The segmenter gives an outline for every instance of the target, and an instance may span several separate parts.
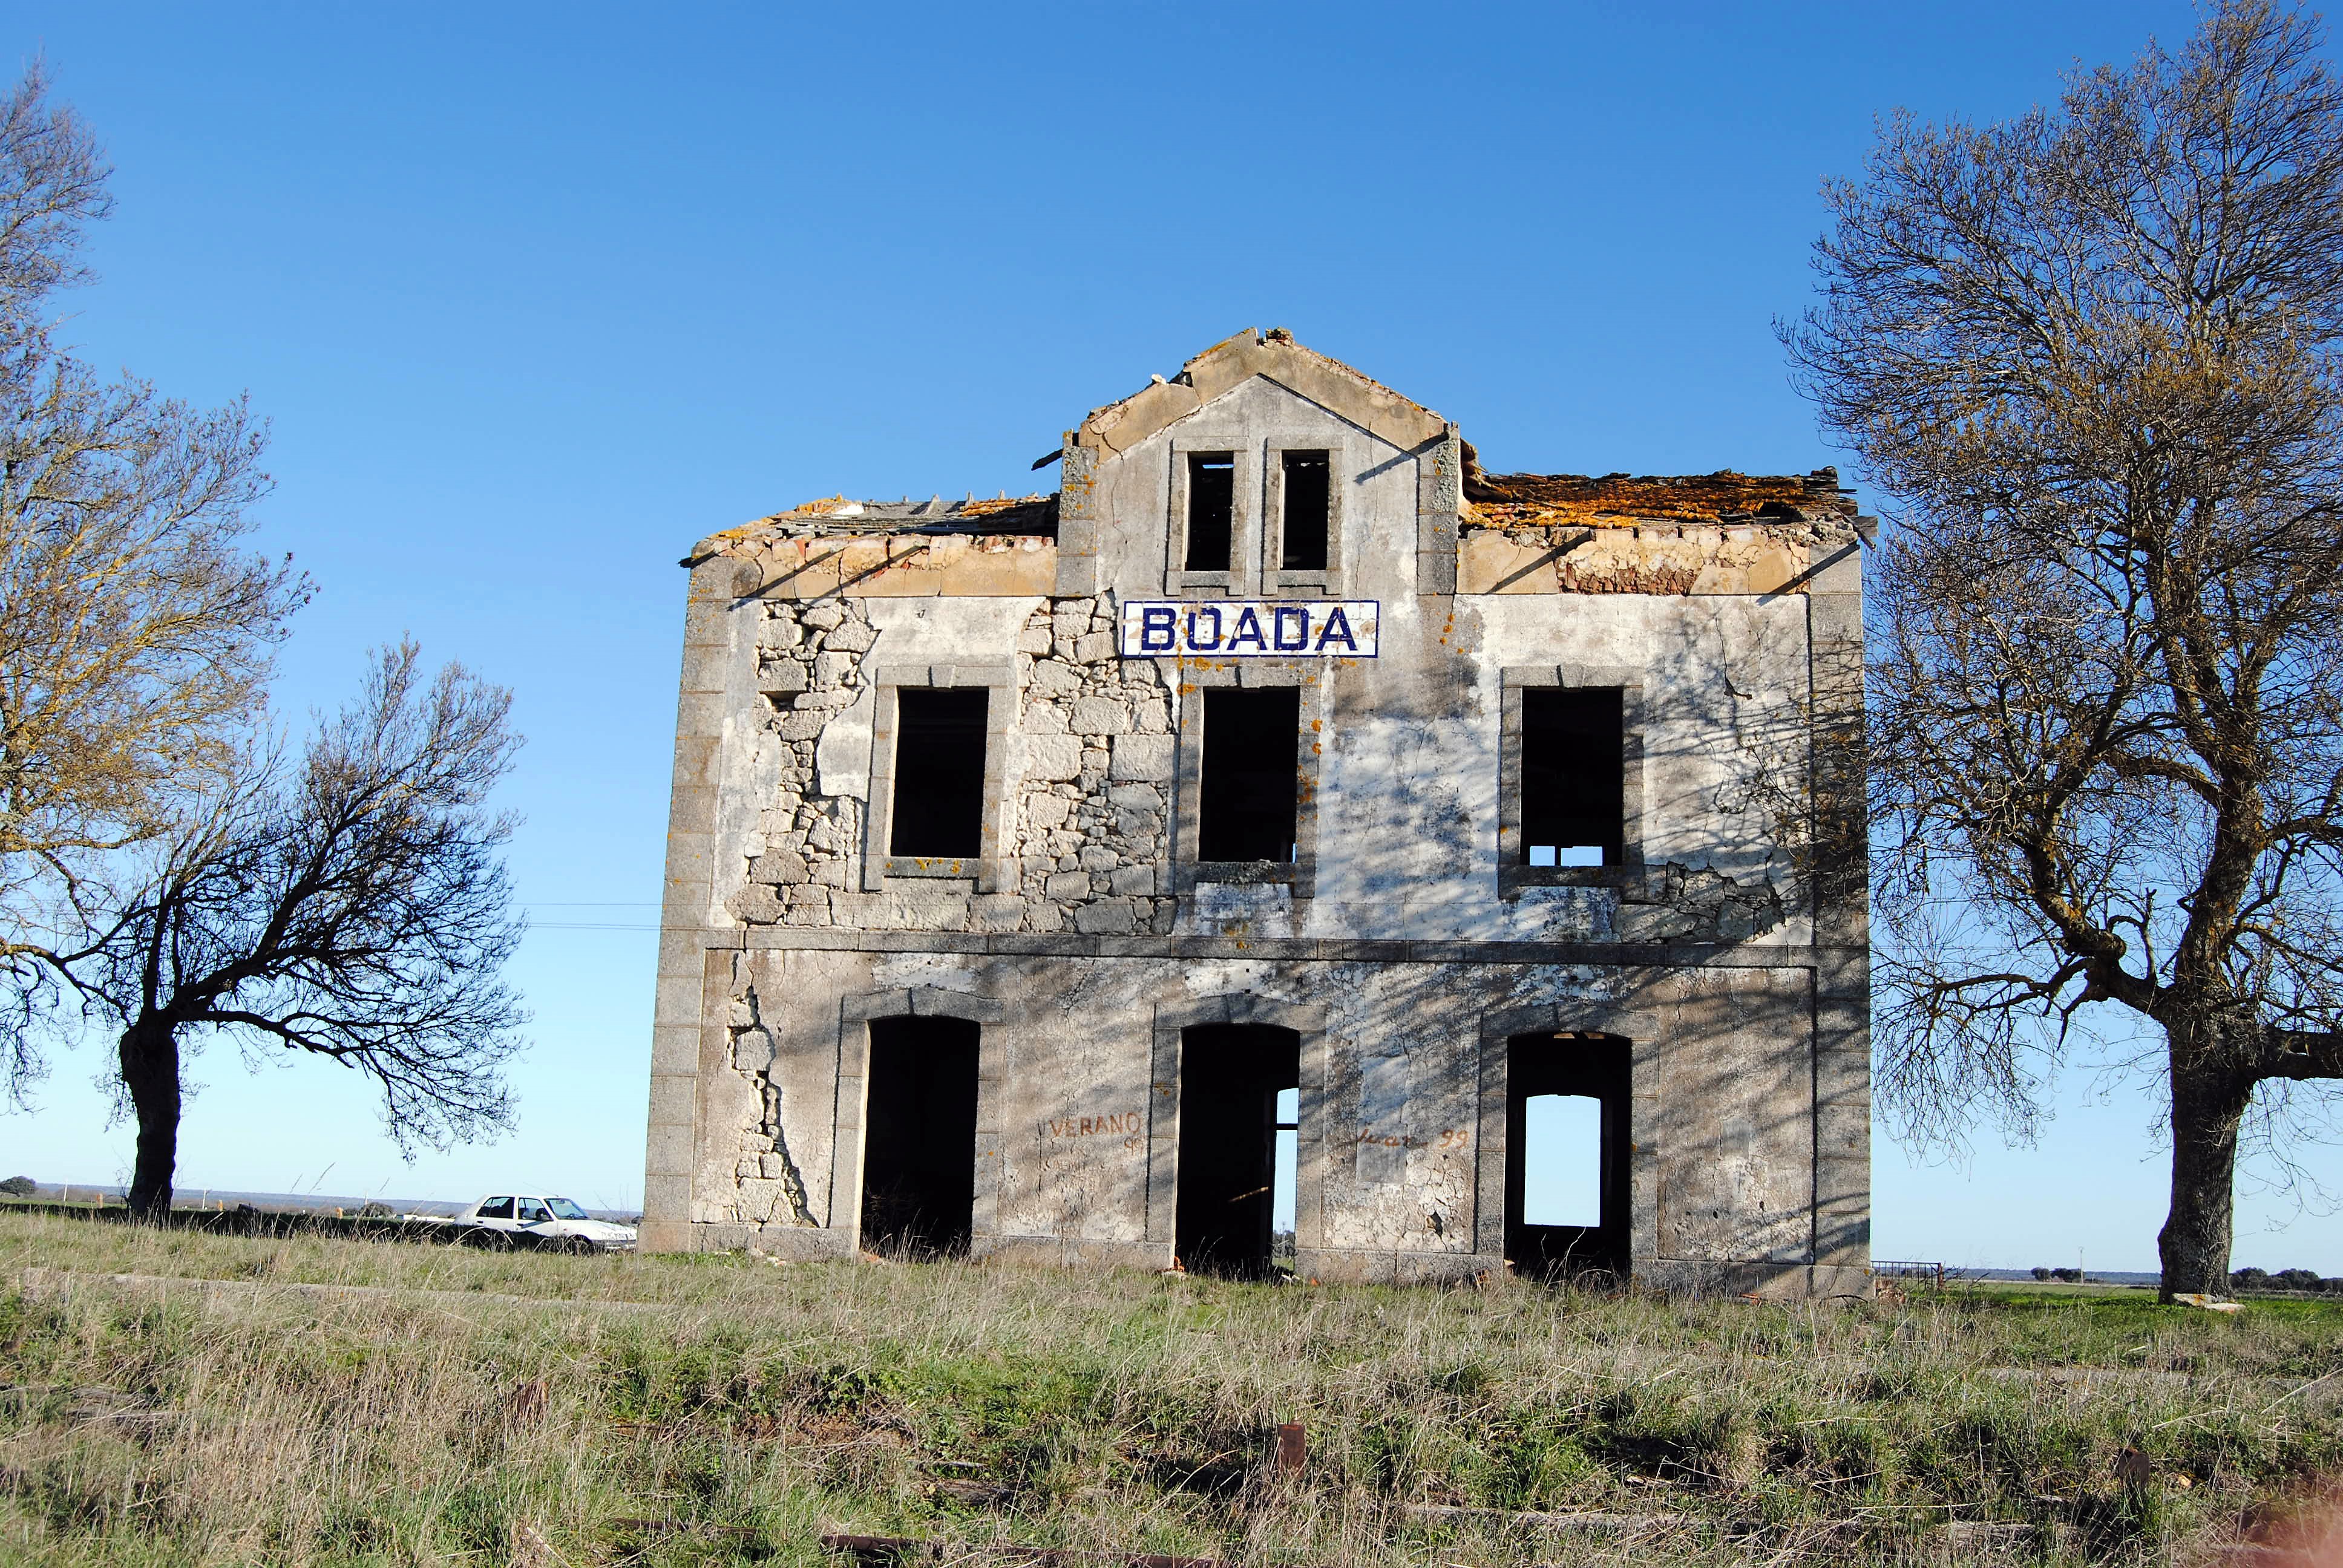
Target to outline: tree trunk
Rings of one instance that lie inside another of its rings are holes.
[[[135,1168],[126,1206],[134,1217],[160,1221],[168,1217],[172,1202],[177,1132],[181,1111],[180,1066],[175,1033],[169,1027],[142,1020],[123,1032],[119,1044],[120,1070],[135,1111],[137,1125]]]
[[[2160,1300],[2169,1302],[2179,1293],[2227,1294],[2232,1243],[2234,1171],[2240,1127],[2253,1084],[2232,1068],[2201,1065],[2184,1067],[2178,1040],[2172,1053],[2172,1177],[2169,1215],[2158,1236],[2162,1273]]]

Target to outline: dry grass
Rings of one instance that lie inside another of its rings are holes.
[[[2232,1527],[2244,1509],[2343,1463],[2343,1312],[2327,1302],[2276,1303],[2228,1319],[2124,1296],[1958,1295],[1885,1308],[1666,1302],[1503,1288],[1478,1293],[1262,1287],[946,1266],[773,1266],[748,1258],[558,1258],[399,1244],[162,1232],[0,1211],[0,1554],[58,1563],[473,1563],[523,1560],[818,1563],[823,1531],[1213,1555],[1256,1563],[1431,1563],[1831,1559],[2150,1560]],[[1269,1470],[1271,1429],[1295,1418],[1310,1428],[1308,1470],[1282,1483]],[[105,1282],[107,1272],[238,1282],[215,1288]],[[1605,1514],[1600,1528],[1520,1519],[1523,1513]],[[302,1282],[379,1288],[381,1295],[278,1289]]]

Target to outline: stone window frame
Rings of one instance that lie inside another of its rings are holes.
[[[1661,1155],[1664,1129],[1660,1087],[1660,1060],[1665,1040],[1664,1015],[1658,1010],[1586,1001],[1561,1001],[1486,1010],[1481,1015],[1478,1032],[1479,1083],[1474,1237],[1476,1253],[1503,1255],[1507,1217],[1504,1208],[1508,1151],[1509,1042],[1516,1035],[1547,1033],[1606,1035],[1627,1041],[1629,1053],[1629,1269],[1657,1259]]]
[[[1498,881],[1501,897],[1516,897],[1523,889],[1540,887],[1594,887],[1641,890],[1644,885],[1644,739],[1648,719],[1642,671],[1633,667],[1566,663],[1558,665],[1509,666],[1502,669],[1498,842]],[[1620,865],[1598,867],[1534,867],[1521,863],[1522,743],[1524,689],[1615,689],[1621,692],[1623,781]]]
[[[1324,1214],[1331,1109],[1327,1010],[1322,1005],[1292,1003],[1246,991],[1204,997],[1176,1007],[1158,1007],[1153,1012],[1143,1235],[1148,1242],[1169,1250],[1176,1245],[1181,1071],[1183,1031],[1192,1027],[1220,1024],[1265,1024],[1292,1030],[1300,1038],[1295,1222],[1297,1272],[1308,1276],[1299,1254],[1325,1245]]]
[[[1005,1128],[1006,1043],[998,1027],[1007,1015],[1004,1005],[996,999],[930,986],[853,994],[841,1000],[829,1217],[830,1229],[843,1233],[848,1256],[860,1250],[861,1208],[872,1021],[908,1017],[950,1017],[979,1025],[975,1166],[970,1227],[970,1255],[980,1255],[983,1243],[998,1236]]]
[[[1205,662],[1161,660],[1165,679],[1178,696],[1170,892],[1192,897],[1200,882],[1289,886],[1295,900],[1313,897],[1318,844],[1318,805],[1324,747],[1330,731],[1333,700],[1328,661],[1235,660]],[[1205,862],[1198,859],[1205,691],[1230,689],[1299,688],[1295,859],[1291,864],[1258,870],[1259,862]],[[1300,743],[1302,734],[1316,736],[1317,743],[1304,749]],[[1243,877],[1208,874],[1246,868]]]
[[[868,893],[884,891],[890,879],[972,879],[979,892],[999,892],[1011,886],[1002,845],[1010,843],[1012,799],[1009,766],[1018,706],[1018,688],[1012,665],[881,665],[875,669],[870,768],[861,885]],[[981,688],[989,691],[980,854],[970,858],[896,857],[887,852],[891,835],[899,723],[899,691],[904,688],[939,689]]]
[[[1342,598],[1347,579],[1342,543],[1347,502],[1362,464],[1347,432],[1272,433],[1262,446],[1260,562],[1259,576],[1263,598],[1298,592],[1322,598]],[[1282,555],[1283,467],[1281,454],[1290,450],[1325,451],[1329,459],[1327,566],[1322,571],[1283,571],[1277,564]]]
[[[1185,434],[1170,437],[1166,525],[1165,592],[1171,597],[1189,598],[1246,598],[1256,579],[1252,568],[1261,552],[1261,456],[1257,444],[1244,436]],[[1184,570],[1189,492],[1189,453],[1221,451],[1232,453],[1234,467],[1232,507],[1230,569],[1223,572],[1196,572]]]

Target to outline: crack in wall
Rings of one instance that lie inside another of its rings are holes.
[[[759,1224],[779,1222],[810,1226],[815,1223],[802,1175],[788,1145],[781,1118],[782,1091],[769,1074],[777,1052],[770,1031],[762,1020],[757,990],[750,983],[734,1007],[728,1054],[730,1067],[747,1080],[759,1097],[759,1113],[757,1123],[741,1131],[741,1154],[735,1165],[736,1199],[729,1206],[734,1221]]]

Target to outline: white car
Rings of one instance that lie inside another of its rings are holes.
[[[508,1245],[582,1252],[631,1249],[638,1241],[635,1228],[594,1219],[572,1201],[563,1197],[541,1194],[507,1194],[484,1197],[450,1222],[466,1233],[461,1239],[480,1245]]]

